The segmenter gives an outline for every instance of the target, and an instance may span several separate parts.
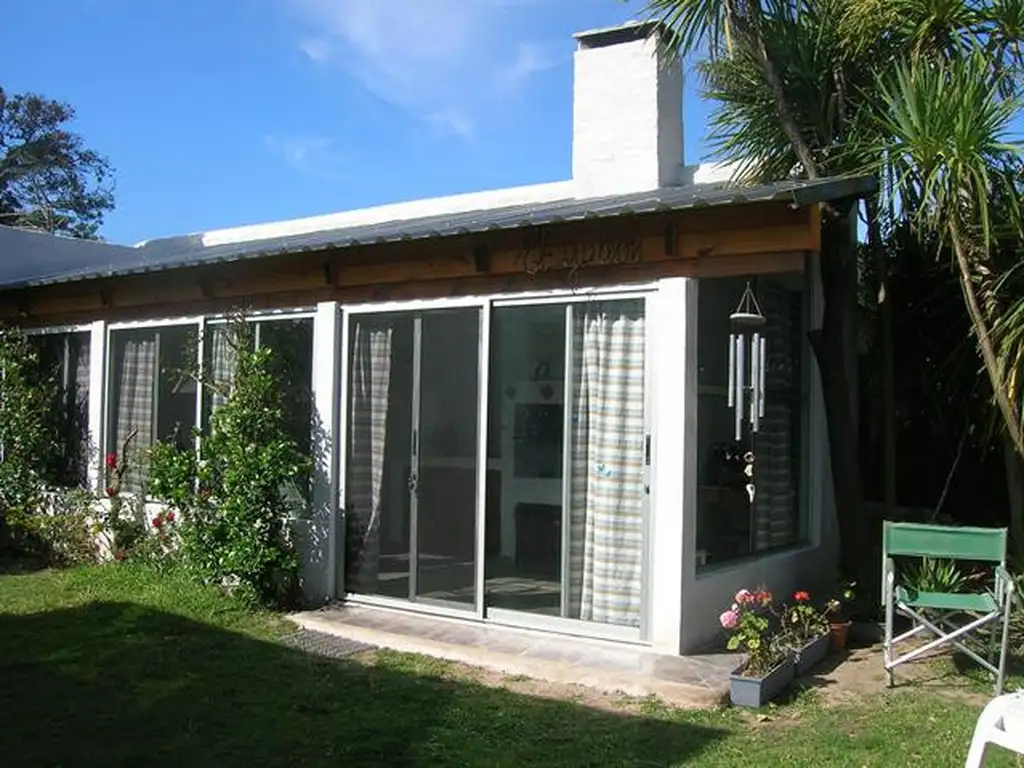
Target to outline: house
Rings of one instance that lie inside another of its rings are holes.
[[[688,653],[718,633],[717,617],[737,589],[764,584],[780,592],[817,585],[834,573],[836,546],[822,401],[806,332],[820,323],[819,259],[822,203],[853,199],[871,189],[866,179],[785,180],[758,188],[729,185],[716,168],[683,166],[682,66],[657,45],[658,27],[642,22],[576,36],[572,178],[563,182],[469,194],[148,241],[132,247],[79,242],[11,229],[0,232],[0,320],[40,331],[63,361],[66,380],[78,382],[92,442],[87,481],[100,488],[103,456],[134,431],[142,447],[204,423],[217,397],[170,374],[184,364],[201,360],[209,373],[231,374],[224,342],[224,315],[241,307],[257,324],[258,343],[272,345],[286,358],[299,438],[317,464],[310,508],[299,525],[305,593],[315,603],[331,599],[650,645],[657,653]]]

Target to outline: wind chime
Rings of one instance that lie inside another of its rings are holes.
[[[748,424],[751,437],[759,431],[765,408],[766,337],[763,331],[766,320],[748,281],[736,310],[730,316],[728,406],[734,410],[735,442],[740,445],[744,436],[744,423]],[[755,456],[751,449],[743,453],[744,473],[747,479],[745,488],[752,504],[755,496],[754,469]]]

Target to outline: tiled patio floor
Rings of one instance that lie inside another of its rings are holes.
[[[303,628],[379,647],[426,655],[487,668],[511,675],[523,675],[554,683],[584,686],[636,696],[655,695],[671,705],[686,707],[705,707],[717,705],[727,697],[729,674],[741,661],[735,654],[710,654],[690,656],[663,656],[641,646],[553,635],[374,608],[354,606],[333,606],[292,616]]]

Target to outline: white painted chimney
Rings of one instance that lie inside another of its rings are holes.
[[[622,26],[579,33],[574,58],[573,180],[577,196],[593,196],[644,191],[678,182],[683,159],[683,78],[681,61],[660,45],[659,26],[654,22],[633,22]]]

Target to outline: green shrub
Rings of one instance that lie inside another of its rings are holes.
[[[40,509],[46,487],[45,476],[49,458],[58,450],[57,442],[43,415],[49,412],[53,400],[55,383],[43,376],[37,352],[17,330],[0,329],[0,452],[0,538],[19,548],[33,548],[31,537],[36,524],[29,518]]]
[[[274,365],[274,352],[268,348],[254,349],[248,325],[236,319],[228,334],[235,358],[234,381],[225,393],[227,400],[211,415],[208,433],[199,435],[199,454],[163,442],[150,451],[148,493],[154,499],[164,502],[177,516],[180,538],[180,553],[185,565],[206,579],[233,586],[242,596],[264,604],[283,605],[294,599],[298,585],[298,562],[289,527],[290,498],[311,472],[311,463],[289,435],[280,377]],[[222,387],[224,382],[203,381],[205,386]]]
[[[94,518],[94,497],[83,489],[71,488],[62,488],[45,494],[40,507],[21,518],[20,525],[23,531],[27,533],[26,546],[32,553],[44,559],[51,565],[64,567],[98,562],[99,556],[98,536],[101,527]]]

